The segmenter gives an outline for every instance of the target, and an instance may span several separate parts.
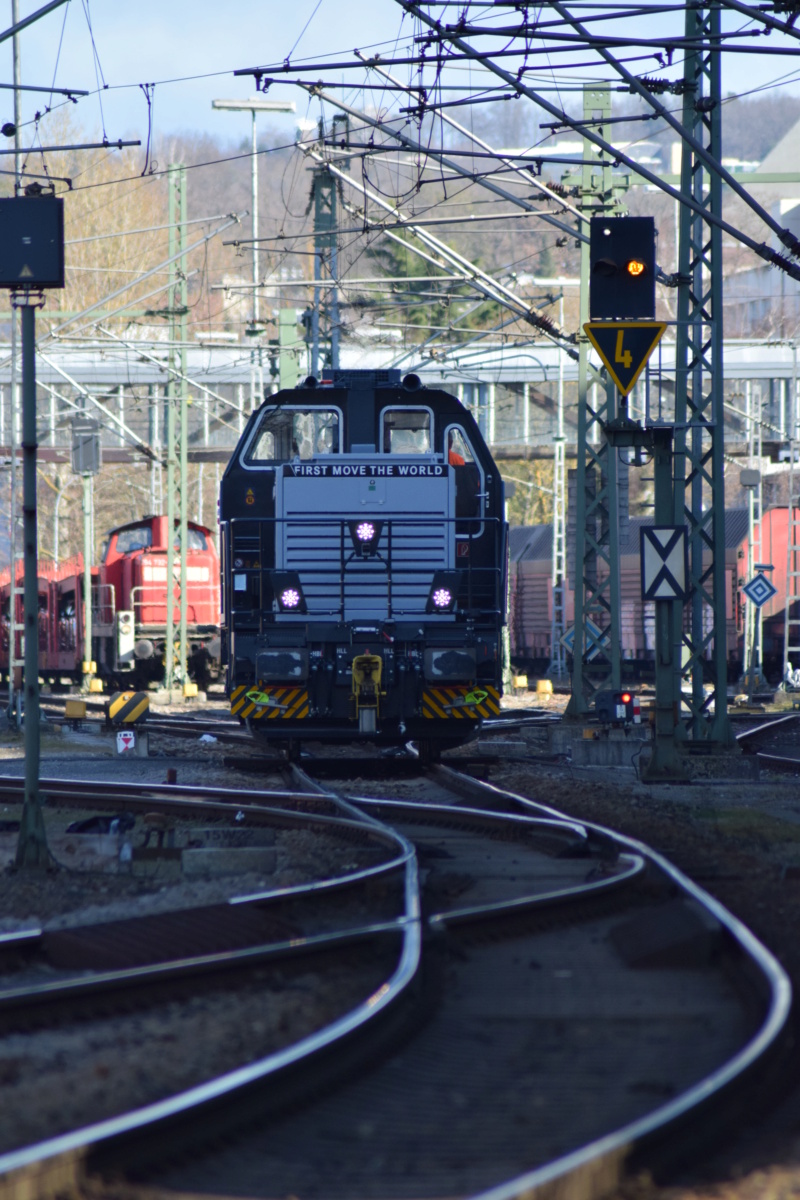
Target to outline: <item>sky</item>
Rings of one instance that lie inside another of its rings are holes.
[[[153,123],[156,134],[204,132],[237,138],[249,135],[249,114],[212,111],[213,98],[246,99],[254,93],[253,79],[232,77],[235,69],[283,61],[288,55],[319,56],[342,50],[350,58],[354,49],[395,38],[404,15],[394,0],[227,0],[135,0],[72,0],[20,34],[22,84],[73,87],[94,92],[105,82],[108,90],[80,101],[75,112],[84,128],[104,130],[109,139],[147,136],[147,103],[139,84],[156,83],[153,99]],[[269,97],[297,101],[300,113],[307,109],[306,96],[289,85],[275,85]],[[10,42],[0,45],[0,82],[13,81]],[[23,114],[29,121],[49,97],[31,94],[25,98]],[[13,118],[12,94],[0,92],[0,124]],[[21,18],[42,7],[45,0],[18,0]],[[270,117],[271,122],[293,134],[292,117]],[[11,0],[0,0],[7,11],[3,29],[11,25]]]
[[[209,133],[237,143],[249,135],[249,114],[212,111],[212,98],[246,99],[255,93],[252,79],[233,77],[235,69],[280,62],[290,55],[295,60],[352,58],[353,49],[379,49],[389,54],[401,28],[408,33],[409,24],[396,0],[225,0],[135,0],[71,0],[20,34],[22,82],[29,85],[75,87],[96,93],[80,101],[74,113],[84,129],[111,140],[148,137],[148,104],[140,84],[156,84],[152,94],[152,130],[156,137],[176,133]],[[791,70],[800,77],[800,57],[764,59],[731,55],[725,69],[724,90],[734,90],[745,81],[749,89]],[[29,93],[23,100],[23,121],[28,123],[22,144],[32,145],[34,113],[49,102],[48,94]],[[299,116],[310,110],[307,95],[289,84],[275,84],[270,91],[270,98],[296,101]],[[10,41],[0,44],[0,82],[12,82]],[[290,116],[271,116],[268,123],[293,141],[296,121]],[[0,90],[0,125],[13,117],[12,92]],[[42,8],[44,0],[18,0],[21,17]],[[0,0],[6,7],[8,25],[11,21],[11,0]],[[42,126],[41,141],[47,145],[46,125]],[[654,34],[656,27],[651,19],[647,33]],[[800,83],[791,83],[790,90],[800,92]]]

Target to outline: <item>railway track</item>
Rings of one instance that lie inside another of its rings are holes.
[[[182,1047],[198,1028],[196,1009],[215,1013],[215,1039],[178,1072],[171,1057],[134,1047],[149,1060],[147,1087],[123,1052],[113,1117],[87,1107],[74,1125],[44,1129],[0,1153],[0,1196],[104,1194],[110,1178],[121,1196],[154,1188],[186,1193],[257,1195],[532,1195],[559,1177],[592,1195],[667,1144],[672,1154],[680,1127],[720,1118],[778,1043],[788,1013],[789,986],[779,966],[739,923],[648,848],[441,767],[380,784],[379,795],[354,796],[347,780],[363,766],[342,763],[337,783],[316,781],[313,761],[291,767],[292,790],[249,792],[158,786],[114,788],[77,781],[43,780],[49,805],[146,814],[155,809],[173,823],[177,852],[196,824],[324,841],[327,870],[286,888],[261,889],[200,909],[61,930],[35,930],[0,941],[0,1026],[5,1038],[71,1039],[91,1021],[92,1038],[124,1040],[126,1024],[145,1021]],[[282,1019],[259,1034],[250,1033],[255,1006]],[[1,780],[0,799],[19,803],[19,784]]]
[[[761,721],[751,728],[738,733],[736,739],[744,753],[756,756],[759,766],[772,772],[791,775],[800,774],[800,712],[793,712],[777,718]]]

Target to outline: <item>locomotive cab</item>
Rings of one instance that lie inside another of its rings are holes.
[[[501,633],[504,620],[506,537],[502,481],[473,418],[455,397],[395,372],[343,372],[270,397],[251,418],[224,475],[220,498],[223,592],[223,646],[232,711],[260,733],[283,741],[367,739],[390,744],[416,738],[428,750],[468,739],[483,718],[498,713],[501,683]]]
[[[110,531],[103,550],[98,587],[96,633],[100,646],[99,660],[101,672],[129,684],[142,687],[163,677],[169,590],[167,585],[168,521],[165,516],[150,515]],[[204,685],[216,666],[216,644],[219,616],[217,585],[218,560],[209,529],[190,521],[187,532],[187,642],[189,674]],[[180,621],[178,590],[178,555],[180,551],[180,530],[173,530],[174,568],[175,573],[173,619],[175,629]]]

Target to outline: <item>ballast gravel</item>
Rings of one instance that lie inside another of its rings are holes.
[[[580,819],[595,821],[640,839],[662,852],[742,919],[778,955],[800,995],[800,782],[763,773],[759,782],[743,776],[741,759],[705,760],[693,764],[695,781],[683,785],[643,785],[632,768],[584,768],[540,761],[547,752],[546,730],[526,728],[512,734],[537,758],[529,767],[489,757],[475,772],[491,781]],[[198,996],[193,1004],[166,1005],[135,1016],[116,1017],[46,1033],[44,1041],[21,1032],[0,1038],[0,1149],[5,1150],[153,1098],[140,1048],[149,1044],[172,1071],[176,1090],[227,1065],[290,1043],[351,1002],[352,972],[329,976],[323,1004],[316,978],[298,976],[291,987],[273,989],[265,1005],[262,985]],[[61,871],[37,876],[6,870],[0,877],[0,931],[42,924],[53,927],[218,902],[228,896],[299,881],[299,874],[330,865],[329,851],[314,836],[289,848],[273,877],[173,881]],[[675,1178],[659,1185],[646,1176],[631,1180],[613,1200],[779,1200],[800,1194],[800,1087],[791,1088],[771,1112],[754,1114],[742,1136]],[[178,784],[240,788],[243,804],[252,789],[286,787],[280,770],[258,775],[225,767],[223,744],[151,735],[151,757],[117,759],[107,738],[64,732],[43,737],[42,776],[163,783],[169,768],[177,772]],[[0,731],[0,776],[24,773],[21,738]],[[511,698],[511,707],[535,706],[559,712],[561,697]],[[363,795],[387,793],[365,777],[354,790]],[[419,792],[415,781],[400,785],[409,798]],[[0,810],[0,822],[19,814]]]

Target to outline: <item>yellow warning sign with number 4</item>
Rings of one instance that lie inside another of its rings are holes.
[[[653,321],[591,321],[583,326],[585,332],[622,395],[627,395],[631,391],[666,329],[666,323]]]
[[[631,368],[632,360],[632,351],[623,348],[624,336],[624,330],[619,330],[617,334],[616,350],[615,355],[615,364],[622,364],[627,369]]]

